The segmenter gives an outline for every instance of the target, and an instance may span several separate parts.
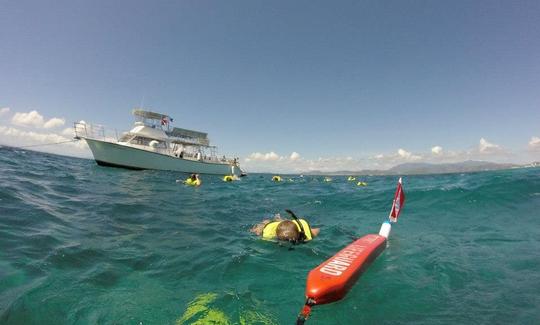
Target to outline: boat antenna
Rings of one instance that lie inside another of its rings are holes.
[[[144,109],[144,102],[145,98],[145,94],[143,91],[143,93],[140,104],[140,108],[143,109]]]

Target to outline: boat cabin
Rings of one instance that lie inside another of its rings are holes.
[[[175,127],[171,128],[169,122],[173,120],[168,116],[163,114],[135,109],[133,112],[137,119],[132,129],[121,136],[118,142],[121,144],[169,155],[184,159],[188,159],[202,161],[227,163],[229,161],[224,157],[221,159],[217,157],[217,147],[211,146],[207,133]]]

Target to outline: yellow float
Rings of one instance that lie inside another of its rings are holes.
[[[357,184],[357,186],[366,186],[369,185],[365,182],[359,181]]]
[[[282,180],[281,176],[275,175],[272,177],[272,181],[277,182],[281,182]]]
[[[184,181],[184,184],[189,186],[193,186],[197,187],[201,185],[201,180],[199,178],[195,179],[194,179],[190,177]]]

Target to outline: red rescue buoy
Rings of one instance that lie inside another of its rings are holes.
[[[396,223],[405,201],[405,195],[402,188],[402,180],[400,177],[396,190],[391,210],[389,217],[389,221],[384,222],[381,227],[379,234],[369,234],[358,239],[312,270],[308,275],[305,294],[306,296],[306,302],[302,310],[298,316],[296,324],[301,325],[306,321],[311,312],[311,308],[316,305],[331,303],[342,299],[356,282],[358,278],[367,268],[384,250],[386,246],[386,242],[391,230],[391,223]]]
[[[369,265],[385,248],[386,238],[382,236],[374,234],[368,234],[350,244],[314,269],[310,271],[308,276],[305,294],[307,299],[311,299],[313,304],[327,304],[342,299],[353,285],[361,274]]]

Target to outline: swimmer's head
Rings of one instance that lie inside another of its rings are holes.
[[[288,220],[284,220],[279,223],[276,229],[276,235],[279,240],[290,241],[295,242],[299,240],[300,234],[300,233],[296,224],[292,221]]]

